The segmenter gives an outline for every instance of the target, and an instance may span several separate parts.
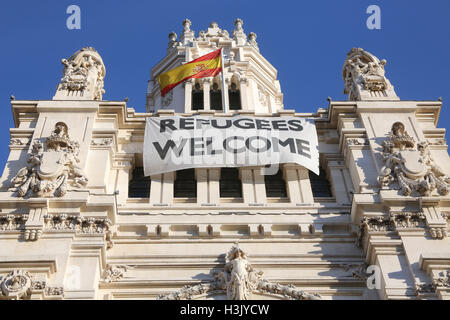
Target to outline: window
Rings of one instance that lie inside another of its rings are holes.
[[[187,169],[181,170],[176,172],[176,179],[174,183],[174,198],[197,198],[197,186],[195,176],[195,169]]]
[[[151,182],[150,177],[145,177],[144,172],[142,167],[135,167],[132,174],[132,178],[129,182],[128,193],[128,198],[148,198],[150,193],[150,188]]]
[[[203,110],[204,108],[204,94],[200,84],[196,83],[192,91],[192,110]]]
[[[265,175],[264,177],[265,181],[266,195],[268,197],[276,197],[287,198],[287,194],[286,183],[283,177],[283,172],[281,169],[274,175]]]
[[[314,173],[311,171],[309,171],[309,177],[311,185],[312,191],[314,197],[332,197],[331,187],[329,182],[327,178],[326,172],[321,168],[320,169],[320,175],[318,176]]]
[[[231,83],[230,89],[229,92],[229,102],[230,110],[241,110],[241,102],[240,91],[235,83]]]
[[[210,109],[213,110],[219,111],[223,110],[222,103],[221,91],[217,83],[214,83],[211,90],[210,91]]]
[[[221,168],[220,191],[220,197],[229,197],[242,198],[242,183],[239,177],[239,168]]]

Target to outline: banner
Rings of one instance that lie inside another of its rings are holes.
[[[168,117],[149,117],[146,121],[143,156],[144,168],[144,174],[147,176],[190,168],[227,167],[260,166],[288,163],[297,163],[319,175],[319,161],[318,142],[316,128],[313,120],[296,117],[255,117],[245,116],[223,117],[192,116],[188,117],[178,116]]]

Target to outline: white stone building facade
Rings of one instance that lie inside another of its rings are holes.
[[[138,113],[124,101],[106,101],[102,99],[106,68],[99,53],[92,48],[82,48],[64,62],[63,76],[52,100],[11,100],[15,127],[10,129],[10,153],[0,181],[0,299],[413,299],[450,299],[450,241],[448,234],[450,166],[444,129],[436,128],[442,101],[402,101],[385,75],[386,62],[361,49],[351,49],[344,62],[343,77],[348,101],[329,101],[329,107],[313,113],[300,113],[285,109],[277,71],[262,55],[253,32],[247,35],[239,18],[231,34],[212,22],[207,30],[196,33],[186,18],[179,40],[175,33],[170,34],[166,56],[152,68],[147,95],[146,113]],[[315,120],[319,142],[321,176],[316,176],[300,165],[284,164],[276,176],[263,176],[259,167],[243,167],[232,170],[205,168],[143,177],[142,171],[145,122],[147,117],[176,115],[281,117],[292,116]],[[159,74],[221,47],[224,51],[226,88],[222,88],[220,77],[188,80],[161,99],[157,78]],[[379,286],[373,289],[367,288],[367,278],[374,270]],[[226,90],[226,114],[218,98],[221,90]]]

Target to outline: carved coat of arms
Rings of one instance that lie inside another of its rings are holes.
[[[78,165],[79,161],[79,143],[71,140],[68,135],[68,128],[66,124],[58,121],[51,135],[45,140],[45,151],[42,142],[38,141],[34,142],[31,153],[28,160],[29,165],[19,170],[17,174],[11,181],[11,189],[16,192],[19,197],[23,197],[29,195],[36,197],[63,197],[67,192],[67,186],[69,182],[74,186],[79,188],[87,185],[88,179]]]
[[[391,183],[397,182],[402,194],[407,196],[411,195],[430,196],[435,189],[440,195],[447,195],[450,191],[449,186],[450,180],[440,167],[434,161],[428,148],[428,142],[420,142],[416,145],[413,138],[405,131],[404,125],[399,121],[393,124],[389,139],[383,142],[383,151],[384,165],[378,178],[378,182],[382,188],[387,188]]]

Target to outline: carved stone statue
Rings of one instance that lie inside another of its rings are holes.
[[[228,300],[248,300],[252,292],[256,287],[257,281],[251,281],[258,279],[263,273],[257,273],[249,263],[245,252],[241,250],[238,244],[235,244],[228,253],[226,259],[226,263],[223,275],[224,275],[227,291]]]
[[[174,48],[178,45],[177,36],[178,35],[174,32],[172,32],[168,35],[169,41],[168,46],[168,50],[170,50]]]
[[[105,92],[104,88],[104,79],[106,72],[106,70],[101,57],[95,49],[90,47],[85,47],[75,53],[68,59],[62,59],[62,64],[64,65],[63,74],[55,95],[53,99],[56,100],[72,99],[91,100],[102,100],[102,96]]]
[[[254,293],[268,293],[282,296],[288,299],[299,300],[321,300],[321,295],[314,293],[312,294],[299,290],[292,285],[283,285],[276,283],[272,283],[262,278],[263,272],[254,269],[248,260],[247,255],[236,243],[226,255],[226,263],[223,271],[214,274],[214,281],[207,283],[203,283],[191,286],[186,286],[179,290],[158,297],[159,300],[173,300],[190,299],[194,296],[210,292],[225,291],[229,300],[247,300],[251,299]]]
[[[353,48],[348,54],[343,69],[343,77],[345,84],[344,94],[348,94],[348,100],[366,100],[399,99],[396,95],[393,87],[389,81],[385,76],[385,70],[386,60],[380,60],[376,57],[360,48]]]
[[[185,19],[182,24],[183,26],[183,31],[184,33],[189,32],[191,31],[190,26],[191,28],[192,23],[189,19]]]
[[[232,33],[233,39],[235,40],[237,45],[243,45],[246,43],[247,39],[243,27],[243,23],[242,19],[238,18],[235,21],[235,28]]]
[[[252,46],[258,50],[259,52],[259,48],[258,45],[256,41],[257,36],[254,32],[250,32],[248,36],[248,45]]]
[[[87,185],[88,179],[79,166],[79,143],[75,141],[70,140],[68,133],[68,128],[66,124],[62,122],[58,122],[50,136],[45,140],[46,152],[41,142],[37,141],[33,144],[31,153],[28,160],[29,165],[19,170],[17,174],[11,181],[11,185],[12,191],[15,191],[19,197],[23,197],[29,194],[36,197],[50,197],[54,196],[61,197],[65,195],[67,191],[67,186],[69,182],[75,187],[80,188]]]
[[[406,131],[404,126],[400,121],[393,124],[390,134],[389,139],[383,142],[383,151],[384,165],[381,169],[378,179],[381,188],[386,188],[393,183],[397,182],[402,194],[406,196],[412,195],[423,196],[430,196],[435,189],[440,195],[447,195],[450,191],[449,187],[450,180],[440,167],[434,162],[429,151],[427,142],[419,142],[416,147],[414,140]]]

